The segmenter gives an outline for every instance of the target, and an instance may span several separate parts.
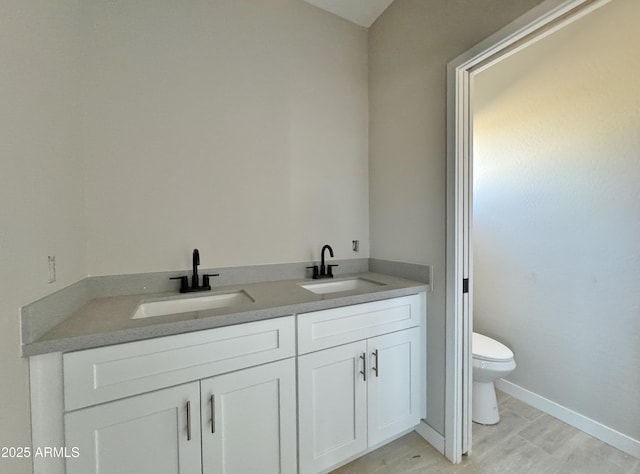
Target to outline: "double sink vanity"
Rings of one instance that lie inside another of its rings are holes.
[[[197,294],[133,294],[91,299],[38,338],[24,343],[23,354],[30,356],[34,444],[75,448],[78,455],[34,464],[35,472],[68,474],[125,473],[325,473],[413,429],[426,414],[426,284],[386,275],[366,272],[332,279],[295,279],[227,285]]]

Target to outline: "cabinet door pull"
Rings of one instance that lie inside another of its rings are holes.
[[[359,372],[363,375],[363,379],[366,383],[367,376],[366,378],[366,353],[362,353],[362,355],[360,355],[360,359],[362,359],[363,366],[363,370],[362,370]]]
[[[187,440],[190,441],[192,437],[191,422],[191,405],[190,401],[187,401],[186,405],[187,423]]]
[[[215,433],[215,396],[212,394],[210,398],[211,418],[211,434]]]
[[[379,360],[378,356],[379,356],[377,348],[372,354],[374,357],[375,362],[375,366],[372,366],[372,369],[377,377],[379,377]]]

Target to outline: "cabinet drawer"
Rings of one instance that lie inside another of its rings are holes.
[[[423,300],[424,293],[408,296],[343,307],[301,314],[298,315],[298,353],[303,354],[387,333],[420,325],[422,315],[425,311]]]
[[[181,383],[289,357],[295,355],[295,326],[293,316],[213,329],[69,353],[63,355],[65,411],[68,411]]]

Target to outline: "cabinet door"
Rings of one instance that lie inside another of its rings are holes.
[[[421,391],[420,376],[420,328],[414,328],[373,338],[368,340],[368,353],[371,367],[368,384],[368,431],[369,447],[373,447],[396,435],[417,425],[420,420],[420,395]]]
[[[195,474],[201,472],[200,411],[199,383],[194,382],[71,412],[65,415],[65,443],[68,448],[78,447],[79,457],[67,459],[67,474]]]
[[[366,416],[366,408],[367,398],[365,377],[362,373],[366,359],[366,341],[361,341],[336,347],[298,357],[299,438],[300,474],[314,473],[330,467],[367,449]]]
[[[202,413],[203,474],[250,474],[254,473],[269,474],[294,474],[297,469],[296,429],[295,366],[295,358],[284,360],[234,372],[201,381]]]

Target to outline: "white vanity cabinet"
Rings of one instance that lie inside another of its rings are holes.
[[[245,473],[292,474],[297,471],[296,440],[295,340],[293,316],[276,319],[65,354],[63,358],[66,406],[76,408],[64,413],[66,446],[79,448],[80,457],[67,459],[67,474],[146,474]],[[109,396],[125,398],[105,402]]]
[[[32,406],[35,445],[64,447],[80,456],[54,460],[34,460],[34,473],[54,474],[300,474],[326,472],[412,429],[426,415],[425,391],[426,293],[411,295],[199,331],[64,353],[49,353],[31,358]]]
[[[424,312],[424,294],[405,297],[298,315],[298,336],[299,352],[309,352],[298,357],[299,456],[301,474],[323,472],[411,429],[424,417],[424,377],[422,321]]]

